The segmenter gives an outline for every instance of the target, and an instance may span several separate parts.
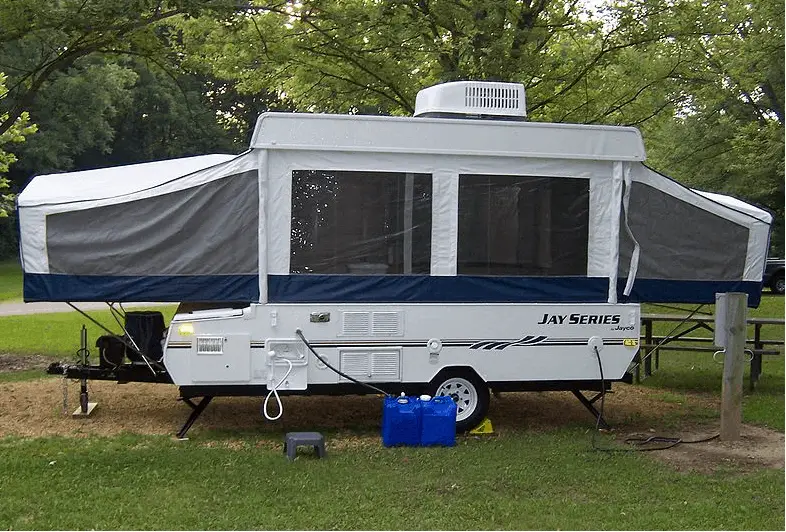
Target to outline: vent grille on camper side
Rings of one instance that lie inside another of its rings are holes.
[[[352,378],[367,382],[394,382],[400,380],[401,356],[401,348],[380,348],[363,349],[355,348],[339,349],[339,361],[341,371]],[[340,379],[341,382],[349,382],[343,375]]]
[[[197,354],[223,354],[223,337],[209,337],[205,336],[203,337],[197,337]]]
[[[400,351],[385,352],[375,353],[371,359],[371,371],[373,376],[384,381],[391,381],[399,379],[400,358]]]
[[[402,319],[402,313],[393,311],[378,311],[376,312],[372,312],[372,335],[377,336],[400,336],[403,334]]]
[[[403,313],[400,311],[376,311],[372,312],[364,311],[347,311],[342,313],[342,321],[341,336],[403,336]]]
[[[341,336],[368,336],[370,333],[370,312],[352,311],[342,313],[342,327]]]
[[[417,96],[414,116],[425,117],[472,118],[514,120],[526,120],[525,90],[523,85],[518,83],[484,82],[463,81],[446,83],[421,90]]]

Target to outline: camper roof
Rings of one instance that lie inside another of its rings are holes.
[[[19,206],[36,205],[45,203],[74,202],[119,196],[154,187],[189,174],[234,159],[236,155],[216,154],[206,155],[73,172],[41,175],[35,177],[19,196]]]
[[[630,127],[436,118],[382,117],[377,116],[280,113],[265,113],[259,117],[251,142],[251,148],[278,149],[295,149],[387,153],[471,155],[617,161],[644,161],[646,157],[641,134],[637,129]]]

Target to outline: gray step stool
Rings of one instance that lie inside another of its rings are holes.
[[[318,457],[322,459],[326,455],[324,439],[322,433],[312,432],[290,432],[285,435],[284,452],[289,460],[295,459],[298,446],[313,446]]]

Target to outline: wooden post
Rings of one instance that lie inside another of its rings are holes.
[[[721,420],[720,439],[724,441],[739,440],[742,420],[742,402],[744,359],[744,351],[746,343],[746,325],[747,293],[729,293],[719,302],[726,307],[719,310],[726,316],[726,322],[721,325],[725,328],[726,340],[726,348],[723,372],[721,407]]]

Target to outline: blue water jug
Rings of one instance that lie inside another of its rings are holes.
[[[422,417],[421,426],[421,434],[420,443],[424,446],[440,445],[445,446],[454,446],[456,442],[456,423],[457,407],[452,397],[446,396],[438,396],[426,401],[421,401],[421,408]]]
[[[384,399],[382,422],[382,435],[383,445],[387,447],[399,445],[407,445],[416,446],[420,444],[421,430],[421,403],[418,397],[393,397],[389,396]]]

